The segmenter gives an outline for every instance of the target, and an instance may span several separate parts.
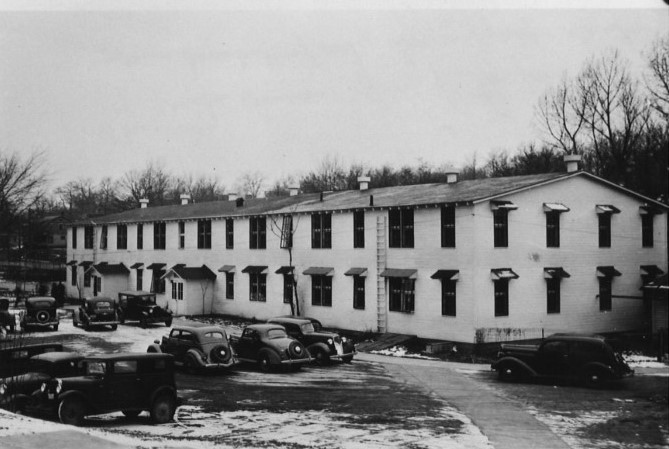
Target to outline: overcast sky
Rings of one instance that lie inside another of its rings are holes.
[[[588,57],[618,48],[638,77],[645,68],[644,53],[669,27],[669,10],[662,2],[645,1],[646,8],[628,8],[643,2],[613,2],[617,9],[537,9],[532,2],[516,2],[518,9],[493,9],[494,2],[476,2],[477,9],[452,8],[458,2],[261,2],[244,3],[166,2],[158,10],[153,2],[96,3],[81,1],[32,3],[29,9],[21,1],[0,1],[0,151],[42,150],[47,154],[54,187],[77,178],[119,177],[128,171],[156,161],[175,174],[214,175],[228,188],[245,172],[262,171],[271,182],[281,176],[313,170],[326,155],[338,154],[345,163],[414,165],[420,160],[436,165],[463,165],[474,157],[483,162],[492,150],[509,149],[543,137],[534,120],[534,108],[540,96],[566,75],[574,75]]]

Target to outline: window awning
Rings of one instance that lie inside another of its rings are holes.
[[[666,291],[669,290],[669,275],[665,274],[643,286],[643,288],[651,290],[662,290]],[[663,294],[659,297],[668,298],[667,294]]]
[[[622,212],[618,208],[612,205],[596,205],[596,213],[599,214],[616,214]]]
[[[242,273],[243,273],[266,274],[268,266],[258,266],[250,265],[245,267],[242,271]]]
[[[554,279],[569,278],[570,274],[565,271],[562,267],[546,267],[548,268],[544,268],[544,277],[548,279]]]
[[[216,279],[216,274],[212,271],[205,265],[203,265],[200,267],[188,267],[182,264],[178,264],[171,268],[162,278],[168,277],[172,275],[175,275],[185,280],[212,280]]]
[[[367,268],[361,267],[353,267],[348,270],[343,274],[346,276],[363,276],[363,277],[367,275]]]
[[[93,265],[93,262],[91,261],[83,261],[79,263],[79,266],[84,266],[82,267],[87,268],[92,265]]]
[[[294,270],[294,267],[290,266],[282,266],[274,272],[277,274],[281,274],[284,275],[288,274],[292,274]]]
[[[154,263],[148,266],[147,265],[147,269],[154,270],[161,270],[165,268],[166,264],[164,263]]]
[[[308,275],[313,275],[332,276],[334,269],[333,267],[311,267],[309,268],[303,272],[303,274]]]
[[[65,264],[69,266],[76,265],[78,264],[77,260],[70,260],[70,261]]]
[[[396,269],[388,268],[383,271],[380,275],[382,277],[389,277],[410,278],[415,279],[417,275],[417,269]]]
[[[143,266],[145,264],[143,263],[137,263],[133,264],[130,268],[131,269],[137,269]]]
[[[492,280],[499,280],[518,279],[519,277],[512,269],[508,268],[500,268],[498,269],[491,269],[491,276]]]
[[[219,272],[234,273],[236,268],[236,266],[234,265],[222,265],[217,271]]]
[[[449,280],[458,280],[459,278],[459,270],[438,270],[433,274],[431,276],[432,279]]]
[[[490,202],[490,206],[492,211],[501,210],[515,210],[519,207],[510,201],[494,200]]]
[[[640,268],[642,270],[648,275],[654,277],[660,276],[661,275],[665,272],[656,265],[641,265]]]
[[[609,278],[617,276],[621,276],[621,273],[618,271],[612,266],[598,266],[597,269],[597,276],[600,277]]]
[[[642,215],[658,215],[663,213],[663,211],[658,207],[650,205],[643,205],[639,207],[639,213]]]
[[[92,266],[99,274],[104,275],[125,275],[129,274],[129,269],[122,263],[116,264],[100,263]]]
[[[567,212],[571,210],[566,206],[560,203],[545,203],[544,202],[543,207],[544,212]]]

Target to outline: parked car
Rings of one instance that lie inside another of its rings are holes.
[[[302,366],[311,362],[309,353],[302,343],[288,336],[284,327],[276,324],[254,324],[246,327],[239,338],[232,337],[231,342],[239,360],[258,364],[259,368],[264,372],[269,372],[273,367],[286,366],[297,370]]]
[[[127,321],[139,321],[142,327],[147,327],[148,324],[157,323],[165,323],[166,327],[170,327],[173,319],[172,312],[157,305],[156,300],[156,294],[143,291],[125,291],[118,294],[119,319],[121,324]]]
[[[8,298],[0,298],[0,331],[14,333],[16,325],[16,320],[15,315],[9,312],[9,306],[10,302]]]
[[[0,347],[0,376],[4,377],[16,375],[24,373],[28,369],[30,358],[36,355],[51,352],[59,352],[63,351],[63,345],[59,343],[24,344],[15,340],[3,343]]]
[[[46,328],[51,327],[54,331],[58,331],[59,321],[59,317],[57,311],[57,304],[55,298],[46,296],[37,296],[27,298],[25,302],[26,311],[22,314],[20,325],[23,330],[28,330],[32,328]]]
[[[107,297],[94,297],[90,298],[85,298],[82,306],[73,313],[73,324],[75,327],[80,325],[87,330],[94,326],[110,326],[112,330],[116,330],[119,322],[117,303],[113,298]]]
[[[63,424],[80,425],[86,416],[120,411],[128,417],[135,417],[144,410],[148,410],[153,421],[160,424],[172,420],[178,403],[177,388],[175,383],[173,357],[167,354],[129,353],[117,353],[100,355],[86,358],[81,362],[84,375],[73,377],[55,378],[44,382],[26,407],[26,412],[56,416]]]
[[[205,369],[212,370],[231,367],[238,362],[224,329],[217,326],[174,326],[168,336],[163,336],[161,340],[155,340],[153,344],[148,347],[148,352],[161,352],[170,354],[174,356],[175,365],[184,367],[187,371],[192,372]]]
[[[323,330],[324,328],[321,322],[317,319],[310,317],[298,317],[305,320],[309,320],[312,324],[315,332],[319,332]],[[275,318],[296,318],[296,316],[292,315],[282,315]]]
[[[537,345],[502,344],[496,360],[492,363],[491,368],[497,371],[500,379],[506,381],[522,381],[537,378],[559,378],[579,381],[590,387],[597,387],[609,381],[619,379],[633,375],[634,371],[627,365],[620,354],[615,352],[602,336],[579,334],[553,334]]]
[[[12,410],[23,410],[33,392],[40,388],[41,384],[54,377],[69,377],[81,374],[81,367],[79,363],[84,357],[78,353],[61,351],[59,352],[49,352],[32,356],[28,362],[24,373],[0,379],[0,407]]]
[[[305,346],[316,363],[320,365],[326,364],[333,360],[340,360],[350,364],[356,352],[353,342],[333,332],[328,332],[321,330],[316,332],[312,320],[295,317],[276,317],[268,320],[268,323],[279,324],[283,326],[289,336],[299,341]]]

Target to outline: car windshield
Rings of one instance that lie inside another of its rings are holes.
[[[302,324],[300,327],[302,332],[306,334],[307,333],[311,333],[316,332],[312,323],[305,323],[307,324]]]
[[[202,337],[206,340],[225,340],[225,334],[221,331],[209,331],[211,332],[206,332]]]
[[[146,296],[148,297],[143,297],[139,298],[139,302],[143,305],[151,305],[155,304],[155,299],[154,297]]]
[[[272,329],[268,330],[268,338],[272,339],[283,338],[287,337],[285,330],[281,329]]]
[[[104,362],[88,361],[90,362],[87,362],[86,370],[86,374],[89,375],[104,375],[106,371],[106,366]]]
[[[94,304],[94,308],[99,309],[107,309],[111,308],[111,303],[108,301],[103,301],[95,303]]]
[[[37,308],[47,308],[52,307],[52,302],[48,301],[44,300],[46,301],[37,301],[30,303],[32,307]]]

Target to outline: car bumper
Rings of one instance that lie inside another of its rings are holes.
[[[347,358],[351,358],[358,353],[355,350],[348,353],[336,354],[334,354],[330,355],[330,359],[335,360],[342,360]]]
[[[89,321],[88,325],[95,326],[115,325],[119,325],[119,321]]]
[[[36,321],[24,321],[22,324],[23,327],[29,326],[32,327],[49,327],[60,324],[59,323],[59,321],[40,322]]]
[[[201,368],[214,370],[224,368],[228,368],[239,363],[239,362],[240,361],[235,358],[233,358],[227,362],[223,363],[206,363],[201,366],[203,367]]]
[[[306,358],[302,359],[291,359],[281,360],[280,364],[285,365],[292,365],[307,364],[312,362],[314,360],[311,358]]]

